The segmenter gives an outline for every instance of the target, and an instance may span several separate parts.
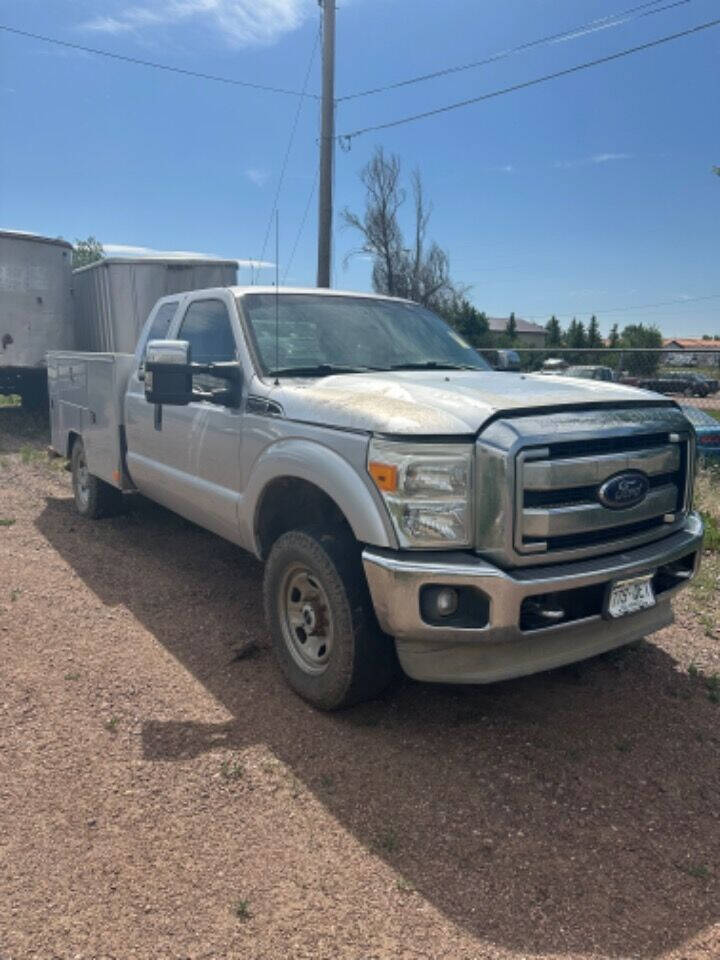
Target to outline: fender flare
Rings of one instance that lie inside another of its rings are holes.
[[[257,538],[258,514],[265,490],[273,481],[285,478],[302,480],[315,486],[333,500],[348,522],[358,542],[397,550],[398,544],[387,509],[378,491],[372,486],[369,478],[365,481],[345,458],[323,445],[304,439],[289,438],[281,440],[267,448],[254,464],[244,496],[240,514],[247,526],[243,539],[252,545],[255,553],[259,558],[262,552]]]

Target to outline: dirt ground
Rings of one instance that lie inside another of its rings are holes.
[[[716,568],[708,565],[702,590],[687,591],[677,605],[678,622],[640,647],[541,676],[483,688],[438,687],[402,682],[382,700],[334,716],[317,713],[287,690],[273,666],[260,604],[260,566],[234,547],[161,509],[139,501],[125,517],[85,522],[73,512],[68,475],[43,455],[44,436],[12,408],[0,409],[0,959],[11,960],[326,958],[330,960],[545,958],[675,958],[715,960],[720,956],[720,698],[712,675],[720,670]]]

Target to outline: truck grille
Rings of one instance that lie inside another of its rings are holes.
[[[556,555],[569,553],[578,556],[618,549],[667,534],[687,508],[688,440],[678,434],[656,433],[553,443],[547,446],[521,449],[516,458],[516,499],[514,548],[521,555]],[[638,471],[647,477],[649,486],[645,496],[637,505],[613,510],[600,503],[598,490],[603,481],[627,470]]]

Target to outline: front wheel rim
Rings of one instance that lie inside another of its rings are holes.
[[[294,661],[305,673],[316,676],[324,673],[329,664],[334,644],[334,623],[326,591],[318,575],[303,564],[295,564],[288,568],[282,579],[278,597],[280,624],[285,644]]]

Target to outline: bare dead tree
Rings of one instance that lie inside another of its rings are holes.
[[[366,209],[362,218],[346,208],[342,213],[344,223],[361,233],[362,245],[347,256],[346,261],[358,253],[369,254],[373,260],[373,286],[376,292],[408,298],[429,306],[438,307],[457,296],[459,292],[450,279],[448,255],[434,241],[427,247],[427,231],[432,209],[425,199],[420,173],[416,170],[412,176],[414,224],[412,248],[407,246],[398,219],[398,213],[406,198],[406,193],[400,184],[401,160],[395,155],[387,156],[379,146],[360,174],[366,190]]]

